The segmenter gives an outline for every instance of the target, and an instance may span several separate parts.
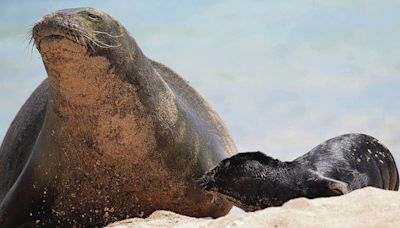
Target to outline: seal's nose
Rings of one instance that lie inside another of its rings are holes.
[[[68,31],[70,33],[71,30],[75,30],[81,24],[78,17],[74,17],[73,15],[64,13],[68,11],[57,11],[49,14],[43,17],[38,21],[34,25],[32,29],[32,37],[37,47],[41,39],[47,36],[54,35],[62,35],[60,36],[68,35]]]
[[[205,190],[209,191],[213,189],[215,186],[215,182],[214,175],[209,172],[207,173],[197,181],[201,187]]]
[[[44,16],[39,20],[35,23],[32,29],[32,33],[33,37],[40,35],[44,31],[48,29],[50,29],[61,24],[64,19],[62,14],[59,14],[58,12],[54,12]]]
[[[53,18],[56,14],[57,13],[51,13],[49,14],[44,16],[35,23],[33,28],[32,31],[33,34],[37,33],[42,25]]]

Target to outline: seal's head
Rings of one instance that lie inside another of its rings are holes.
[[[286,163],[280,161],[272,158],[260,152],[250,152],[248,153],[240,153],[222,161],[214,168],[205,174],[200,181],[200,184],[204,189],[213,193],[218,197],[224,198],[230,201],[236,206],[248,211],[253,211],[265,207],[265,205],[271,206],[277,204],[281,204],[283,199],[287,199],[281,193],[280,189],[287,188],[288,182],[278,180],[279,176],[285,176],[287,171],[286,167]]]
[[[35,24],[32,30],[32,37],[36,46],[42,57],[48,76],[52,93],[57,99],[61,97],[69,103],[81,104],[86,103],[88,104],[104,93],[104,87],[110,89],[109,94],[116,93],[110,90],[120,85],[124,82],[133,82],[141,73],[145,75],[146,71],[150,71],[148,61],[134,40],[123,26],[116,20],[104,12],[93,8],[76,8],[57,11],[45,16]],[[95,89],[101,87],[103,91]],[[106,86],[114,83],[114,86]]]
[[[117,47],[122,47],[127,44],[124,41],[128,35],[126,31],[120,23],[104,12],[93,8],[75,8],[73,9],[67,9],[58,11],[45,16],[34,25],[32,33],[32,37],[34,40],[37,47],[40,52],[42,43],[52,42],[56,40],[67,39],[88,48],[91,55],[94,54],[105,49],[116,50]]]
[[[46,66],[50,63],[54,63],[63,58],[69,60],[78,53],[90,57],[101,56],[106,58],[113,67],[121,68],[120,77],[126,73],[124,72],[132,71],[132,67],[146,59],[135,41],[124,27],[115,19],[106,13],[100,10],[92,8],[74,8],[72,9],[65,9],[46,15],[35,24],[32,30],[32,38],[43,59]],[[61,52],[70,52],[64,57]]]

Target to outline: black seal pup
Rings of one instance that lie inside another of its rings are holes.
[[[213,201],[213,196],[200,188],[196,181],[205,172],[222,160],[236,153],[236,148],[222,121],[203,98],[179,76],[169,68],[146,57],[135,41],[120,23],[104,12],[91,8],[79,8],[58,11],[48,15],[35,24],[32,31],[33,40],[42,58],[48,77],[29,98],[12,123],[0,149],[0,227],[15,227],[22,223],[31,221],[40,226],[61,227],[84,226],[88,227],[101,226],[127,217],[146,216],[158,209],[169,210],[186,215],[200,217],[206,216],[217,217],[226,214],[233,204],[225,200]]]
[[[390,190],[399,190],[399,178],[397,168],[393,157],[389,150],[376,139],[370,136],[362,134],[346,134],[327,140],[304,155],[290,162],[283,162],[272,158],[260,152],[240,153],[224,160],[218,165],[204,175],[200,182],[204,189],[212,192],[217,196],[230,200],[236,206],[248,211],[252,211],[272,206],[278,206],[293,198],[304,197],[310,198],[334,196],[338,196],[363,187],[370,186]]]

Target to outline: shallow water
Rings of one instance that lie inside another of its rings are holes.
[[[167,1],[55,1],[25,1],[0,1],[0,138],[2,138],[19,108],[34,89],[44,79],[46,74],[37,50],[28,45],[29,27],[42,16],[57,9],[85,6],[91,6],[105,10],[123,23],[135,38],[147,56],[166,64],[179,73],[208,100],[224,120],[241,151],[261,150],[272,156],[287,160],[292,159],[306,152],[326,139],[348,132],[360,132],[372,135],[379,139],[400,159],[400,103],[396,100],[400,99],[400,47],[400,16],[398,12],[400,2],[390,1],[329,1],[245,1]]]

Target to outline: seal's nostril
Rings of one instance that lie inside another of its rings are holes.
[[[206,174],[204,176],[197,181],[201,187],[205,190],[209,191],[215,187],[215,182],[214,175]]]

